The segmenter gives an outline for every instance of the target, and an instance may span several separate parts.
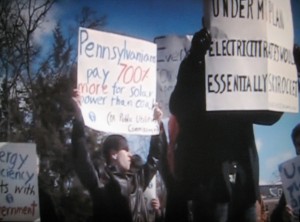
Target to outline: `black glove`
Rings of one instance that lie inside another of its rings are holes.
[[[210,47],[211,41],[211,36],[207,29],[205,27],[198,32],[195,33],[192,40],[190,52],[191,56],[198,60],[198,61],[204,59],[204,57],[207,51]]]

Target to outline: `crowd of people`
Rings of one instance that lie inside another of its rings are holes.
[[[179,69],[175,88],[171,95],[169,105],[171,114],[167,128],[169,136],[168,140],[162,121],[162,113],[158,106],[154,110],[154,117],[160,124],[160,134],[151,136],[149,153],[145,163],[138,157],[130,152],[126,138],[121,135],[109,135],[105,140],[102,147],[102,151],[105,163],[104,168],[101,172],[95,168],[86,146],[85,127],[80,108],[78,94],[74,95],[75,118],[73,123],[72,142],[72,151],[76,172],[81,182],[88,190],[92,199],[93,207],[93,221],[150,222],[149,210],[145,205],[144,191],[153,177],[159,172],[162,178],[166,191],[165,199],[157,198],[150,201],[155,213],[153,221],[160,222],[164,221],[169,222],[179,221],[184,222],[258,222],[257,201],[262,205],[259,187],[259,164],[254,135],[253,124],[272,125],[280,119],[283,113],[271,111],[224,111],[220,112],[206,111],[205,88],[205,55],[210,46],[211,40],[209,32],[204,28],[194,34],[189,53],[182,62]],[[286,215],[291,218],[291,214],[283,196],[270,221],[286,221]],[[299,155],[299,124],[293,132],[293,141]],[[300,52],[299,47],[295,46],[294,53],[295,60],[299,61]]]

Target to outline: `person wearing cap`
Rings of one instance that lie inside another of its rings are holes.
[[[157,108],[154,109],[154,118],[160,122],[160,134],[151,136],[149,153],[145,164],[136,163],[136,158],[131,153],[126,138],[121,135],[109,135],[105,140],[102,147],[103,155],[105,161],[103,173],[99,173],[92,163],[87,147],[84,126],[84,122],[77,102],[75,98],[75,117],[73,122],[72,137],[72,153],[74,162],[75,170],[81,182],[89,190],[93,205],[93,221],[112,221],[133,222],[137,221],[142,222],[148,221],[147,216],[147,210],[145,205],[143,193],[151,180],[157,171],[160,157],[163,147],[166,143],[166,138],[161,120],[162,116],[161,110]]]

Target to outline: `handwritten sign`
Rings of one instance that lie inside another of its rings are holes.
[[[153,43],[120,35],[88,29],[80,28],[78,42],[78,89],[81,96],[81,109],[84,119],[86,125],[96,130],[117,133],[135,134],[144,135],[152,135],[159,133],[159,127],[157,122],[153,120],[153,106],[156,102],[156,68],[157,52],[156,45]]]
[[[206,55],[206,94],[207,110],[269,110],[289,112],[298,112],[298,88],[297,73],[293,55],[294,36],[290,0],[227,1],[219,0],[205,0],[205,22],[212,35],[212,42],[209,51]]]
[[[279,170],[282,182],[283,190],[288,204],[292,207],[294,214],[299,216],[300,208],[300,156],[298,156],[285,162],[279,165]]]
[[[184,36],[168,35],[170,36],[164,36],[156,37],[153,42],[157,44],[157,102],[161,105],[164,116],[168,117],[170,113],[169,110],[169,102],[170,96],[175,87],[177,80],[177,76],[179,67],[181,62],[187,54],[191,44],[191,40],[192,36],[188,35]]]
[[[37,160],[38,160],[36,152],[35,144],[25,143],[0,143],[0,220],[9,221],[33,221],[39,217],[39,200],[37,174],[38,172]]]
[[[300,216],[299,214],[300,210],[300,156],[298,156],[285,162],[279,165],[279,171],[282,183],[283,191],[287,202],[292,208],[295,214],[296,215]]]

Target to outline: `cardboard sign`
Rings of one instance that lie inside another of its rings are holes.
[[[282,182],[283,189],[287,203],[292,207],[294,214],[299,216],[300,208],[300,156],[298,156],[285,162],[281,164],[280,163],[279,170]]]
[[[210,49],[206,55],[206,94],[207,110],[270,110],[288,112],[298,112],[298,85],[296,68],[293,56],[294,36],[290,0],[277,0],[237,1],[205,0],[205,23],[212,35],[212,41]]]
[[[25,143],[0,143],[0,221],[33,221],[39,217],[39,203],[38,182],[37,178],[38,174],[38,158],[36,152],[36,148],[35,144]]]
[[[163,36],[157,37],[153,40],[157,45],[157,101],[162,108],[165,117],[169,116],[170,112],[169,111],[169,102],[170,96],[176,84],[177,80],[178,71],[180,64],[187,54],[190,48],[192,36],[188,35],[184,36],[168,35],[170,36]]]
[[[159,128],[157,121],[153,121],[153,107],[156,102],[156,68],[157,52],[156,45],[153,43],[137,39],[115,34],[82,28],[80,28],[78,42],[78,74],[77,79],[78,89],[81,96],[81,110],[86,125],[94,129],[107,132],[131,134],[148,135],[158,134]]]

